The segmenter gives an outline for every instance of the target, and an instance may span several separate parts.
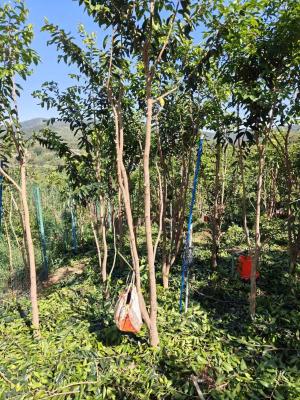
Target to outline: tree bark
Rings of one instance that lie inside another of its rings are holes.
[[[101,272],[102,274],[102,280],[104,283],[107,279],[107,267],[108,249],[106,235],[106,220],[105,213],[106,215],[104,200],[101,195],[100,197],[100,214],[101,232],[103,248],[103,255]]]
[[[90,208],[91,226],[94,237],[95,242],[97,251],[97,254],[99,266],[100,271],[102,271],[102,258],[100,245],[96,227],[95,224],[95,213],[93,210],[94,205],[90,204]],[[97,225],[97,220],[96,223]]]
[[[270,192],[267,196],[267,214],[269,218],[273,218],[275,211],[276,198],[277,188],[276,181],[277,183],[278,173],[278,169],[276,165],[271,167],[270,172]]]
[[[287,220],[288,226],[288,241],[290,264],[290,271],[293,275],[296,269],[296,264],[300,247],[300,227],[298,233],[294,231],[293,222],[294,218],[291,205],[292,202],[293,184],[292,168],[288,145],[289,145],[289,139],[290,133],[292,126],[290,125],[285,136],[284,141],[284,151],[285,171],[287,187],[287,208],[288,216]]]
[[[263,181],[263,176],[265,160],[265,145],[259,142],[258,135],[256,140],[258,152],[258,173],[257,184],[256,205],[255,228],[255,247],[254,256],[252,262],[251,277],[250,300],[250,314],[252,318],[255,316],[256,308],[256,274],[258,267],[261,248],[260,220],[261,212],[261,204]]]
[[[247,214],[246,195],[246,187],[245,182],[244,167],[243,152],[241,147],[240,140],[239,141],[239,148],[238,155],[239,167],[241,175],[242,191],[242,204],[243,224],[244,233],[245,235],[248,249],[250,252],[251,246],[250,237],[247,218]]]
[[[287,211],[288,245],[288,251],[290,268],[290,272],[293,273],[295,272],[298,255],[300,248],[300,229],[297,230],[295,225],[293,222],[295,218],[293,214],[291,205],[292,203],[292,197],[294,185],[296,185],[296,192],[299,192],[297,185],[297,179],[298,177],[293,174],[289,150],[289,138],[292,125],[289,125],[286,134],[282,135],[284,140],[283,146],[278,140],[274,134],[273,138],[276,142],[276,146],[271,140],[270,142],[276,149],[279,154],[283,154],[284,176],[286,181],[287,191],[285,200]],[[282,133],[278,127],[279,133]]]
[[[149,161],[151,145],[151,128],[152,120],[153,100],[149,95],[147,101],[147,108],[146,131],[144,151],[144,206],[145,227],[147,250],[149,275],[150,293],[150,342],[151,346],[155,347],[159,344],[159,340],[157,326],[157,300],[156,281],[155,272],[154,253],[152,235],[151,208],[150,179]]]
[[[32,325],[34,332],[35,337],[40,338],[39,314],[37,289],[36,272],[35,256],[30,223],[30,217],[27,197],[26,178],[26,168],[23,160],[20,162],[21,182],[21,199],[23,208],[24,218],[24,223],[26,238],[28,249],[29,262],[30,276],[30,296],[32,308]]]
[[[162,207],[162,235],[163,239],[162,240],[162,274],[163,286],[166,290],[169,286],[168,279],[169,275],[169,271],[167,269],[167,230],[166,217],[167,195],[167,182],[165,172],[163,174],[163,184],[162,188],[163,192]]]
[[[212,269],[216,269],[218,264],[218,256],[220,243],[221,227],[221,206],[220,202],[221,192],[222,189],[220,183],[220,177],[221,155],[221,143],[217,139],[216,150],[215,178],[214,202],[212,218],[212,244],[211,263]]]
[[[160,240],[162,232],[163,218],[164,210],[164,197],[162,183],[161,174],[157,163],[156,162],[156,167],[158,176],[159,190],[158,199],[159,197],[159,207],[158,226],[158,230],[157,237],[154,248],[154,260],[155,262],[157,251],[157,250]]]
[[[12,292],[12,294],[14,289],[13,285],[14,279],[13,274],[14,276],[13,259],[12,248],[11,244],[11,240],[10,236],[6,219],[4,219],[4,225],[7,242],[8,247],[9,263],[9,285]]]

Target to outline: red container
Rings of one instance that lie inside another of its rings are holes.
[[[247,256],[241,255],[238,259],[238,271],[240,275],[241,279],[246,280],[250,280],[251,276],[252,263],[252,259],[251,256]],[[259,272],[257,270],[256,274],[256,278],[257,280],[259,276]]]

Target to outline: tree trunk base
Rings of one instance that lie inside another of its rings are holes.
[[[162,280],[164,289],[169,289],[169,277],[170,269],[170,265],[168,265],[164,264],[162,270]]]

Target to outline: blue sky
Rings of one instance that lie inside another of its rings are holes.
[[[19,112],[21,121],[25,121],[34,118],[47,118],[56,116],[55,110],[47,110],[40,107],[37,100],[33,98],[31,94],[35,90],[40,89],[42,84],[46,81],[55,81],[59,83],[60,89],[63,89],[74,83],[68,76],[68,74],[77,72],[74,66],[68,67],[63,62],[57,63],[57,53],[55,45],[47,46],[47,42],[51,36],[46,32],[41,32],[41,28],[44,24],[45,16],[49,22],[57,25],[69,32],[74,36],[78,38],[77,31],[78,24],[83,24],[88,32],[96,32],[100,44],[107,33],[100,30],[99,26],[94,23],[91,17],[89,17],[82,6],[79,6],[77,0],[24,0],[29,12],[28,22],[33,24],[35,36],[31,47],[36,50],[41,59],[39,65],[34,67],[32,75],[25,81],[19,82],[23,88],[18,104]],[[1,5],[10,0],[0,0]],[[199,38],[195,41],[198,42]]]
[[[106,35],[98,29],[100,28],[93,23],[92,19],[84,12],[84,8],[79,6],[77,1],[69,0],[27,0],[25,3],[30,12],[28,21],[34,25],[35,37],[32,46],[38,53],[41,58],[41,62],[34,70],[33,75],[29,77],[27,81],[20,82],[24,90],[19,101],[19,109],[21,121],[39,117],[48,117],[55,116],[55,111],[43,109],[37,105],[37,101],[30,95],[33,91],[40,88],[42,83],[48,80],[53,80],[58,82],[61,88],[67,87],[72,82],[68,77],[68,73],[75,72],[74,67],[68,67],[63,63],[58,64],[56,48],[53,46],[47,46],[47,41],[50,35],[40,30],[44,22],[44,17],[48,18],[49,22],[56,24],[68,31],[71,31],[76,37],[76,33],[78,24],[83,23],[88,31],[92,31],[97,33],[98,38],[102,38]],[[7,1],[0,0],[1,5]]]

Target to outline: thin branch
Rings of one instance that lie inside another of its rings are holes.
[[[197,392],[198,396],[200,400],[205,400],[204,396],[201,390],[196,377],[193,375],[192,374],[191,379],[194,385]]]
[[[176,86],[172,89],[171,89],[160,96],[154,99],[153,98],[153,103],[158,102],[159,102],[159,100],[164,98],[175,91],[179,88],[179,85]]]
[[[118,249],[118,253],[120,256],[130,268],[133,272],[134,270],[134,269],[126,259],[121,253]]]
[[[179,1],[178,0],[177,5],[175,11],[172,17],[171,23],[166,39],[156,60],[155,60],[154,64],[152,68],[153,73],[154,73],[157,65],[160,62],[164,52],[169,42],[175,19],[176,17],[179,5]]]
[[[275,125],[282,138],[283,139],[284,139],[284,135],[282,131],[278,126],[276,123]]]
[[[57,392],[59,390],[63,390],[71,387],[78,386],[88,385],[95,384],[99,383],[99,381],[80,381],[78,382],[74,382],[66,385],[57,389],[52,392],[53,394]],[[62,392],[61,394],[63,394]]]
[[[163,192],[162,187],[161,176],[157,162],[156,163],[156,167],[158,175],[159,187],[160,206],[160,211],[159,226],[158,235],[155,243],[154,250],[154,261],[156,257],[157,248],[160,240],[160,239],[162,231],[163,215],[163,207],[164,209],[163,200]]]
[[[42,400],[46,400],[50,398],[59,397],[57,396],[62,396],[66,397],[68,395],[78,394],[79,393],[78,389],[77,391],[61,392],[52,394],[42,398]]]
[[[11,183],[12,183],[19,192],[21,192],[21,187],[13,180],[14,179],[10,177],[2,168],[1,166],[0,169],[0,174],[5,178]]]
[[[19,249],[21,249],[21,244],[20,246],[19,240],[16,234],[15,230],[13,226],[12,217],[12,211],[13,205],[15,208],[15,204],[13,202],[13,195],[14,194],[10,193],[11,197],[11,203],[9,215],[9,221],[10,227],[16,242]]]
[[[14,383],[11,381],[0,371],[0,378],[11,386],[14,386]]]
[[[114,30],[112,34],[111,46],[110,55],[109,66],[108,77],[106,85],[107,89],[110,90],[110,84],[112,68],[113,51],[114,35]]]
[[[276,136],[274,135],[273,137],[276,142],[276,145],[272,139],[272,137],[269,137],[267,138],[270,144],[275,148],[278,153],[281,151],[284,151],[284,148],[278,140]]]
[[[108,277],[107,281],[106,292],[108,292],[108,288],[110,283],[111,277],[115,267],[118,250],[117,251],[116,237],[115,220],[115,218],[113,218],[113,234],[114,250],[114,254],[113,263],[110,271]]]

